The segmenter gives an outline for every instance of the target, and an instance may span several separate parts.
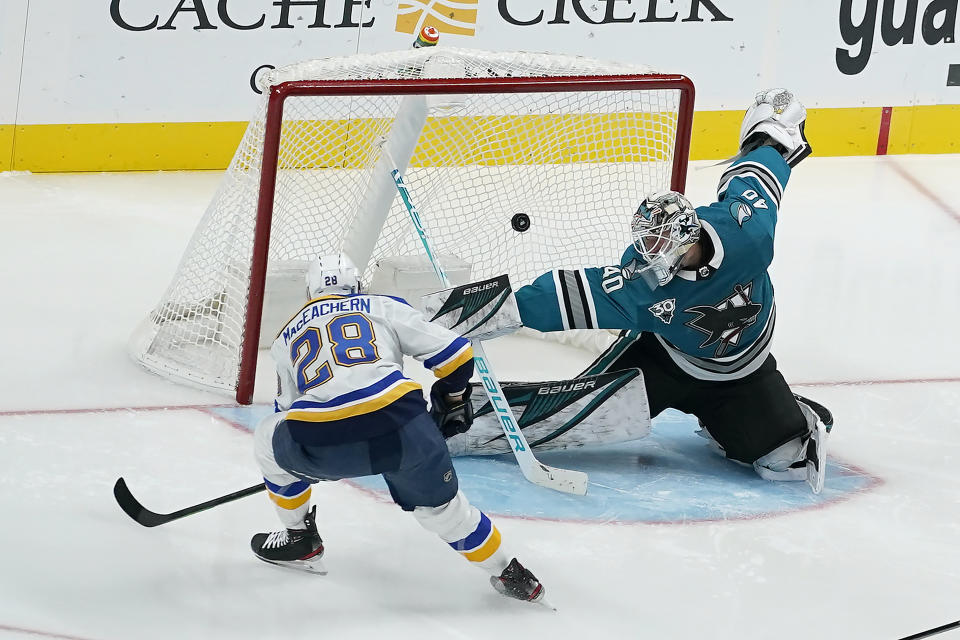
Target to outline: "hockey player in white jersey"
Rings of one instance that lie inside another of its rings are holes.
[[[473,372],[473,355],[469,340],[426,320],[422,314],[397,297],[360,294],[357,270],[345,256],[326,256],[312,262],[307,273],[308,302],[285,326],[271,347],[279,381],[274,414],[261,421],[255,432],[255,454],[270,497],[285,529],[253,536],[251,546],[258,559],[321,573],[324,547],[315,522],[316,507],[310,507],[311,485],[319,481],[382,474],[394,501],[473,564],[488,572],[496,591],[524,601],[541,601],[545,591],[534,575],[504,550],[498,528],[459,491],[457,478],[443,436],[465,431],[472,422],[469,381]],[[420,385],[404,375],[402,365],[405,353],[421,361],[439,378],[431,388],[432,407],[428,414]]]

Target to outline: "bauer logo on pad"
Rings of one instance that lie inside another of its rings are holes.
[[[397,8],[397,18],[395,31],[399,33],[418,34],[424,26],[432,26],[442,34],[450,34],[468,36],[474,36],[476,31],[478,0],[399,0]]]

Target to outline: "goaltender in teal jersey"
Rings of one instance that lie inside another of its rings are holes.
[[[581,329],[622,329],[619,339],[584,372],[592,374],[636,367],[643,371],[652,417],[669,407],[698,416],[704,434],[729,458],[753,466],[761,476],[773,480],[807,480],[817,493],[824,482],[826,434],[832,426],[832,416],[822,405],[792,394],[769,351],[777,312],[768,268],[773,260],[775,229],[782,199],[793,168],[812,151],[804,132],[806,110],[788,90],[774,89],[760,93],[745,114],[740,137],[740,153],[720,179],[716,203],[695,208],[681,193],[668,191],[649,195],[634,214],[632,224],[633,240],[618,265],[548,272],[516,292],[523,325],[542,331]]]

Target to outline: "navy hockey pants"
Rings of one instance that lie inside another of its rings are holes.
[[[359,477],[381,474],[385,480],[395,503],[408,512],[419,506],[438,507],[452,500],[458,491],[458,479],[452,464],[447,446],[435,423],[427,413],[422,413],[398,430],[364,441],[322,446],[303,446],[292,439],[285,421],[278,425],[273,435],[274,456],[278,465],[293,475],[309,482]]]

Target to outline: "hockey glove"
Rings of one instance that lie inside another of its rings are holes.
[[[430,413],[442,435],[446,439],[469,430],[473,422],[473,410],[470,400],[472,389],[470,384],[460,393],[450,393],[438,386],[439,381],[430,389],[431,404]]]
[[[784,158],[790,167],[794,167],[812,152],[812,148],[806,139],[804,129],[806,114],[806,108],[787,89],[771,89],[757,94],[754,104],[747,109],[742,123],[740,135],[740,145],[741,155],[763,145],[773,146]]]

